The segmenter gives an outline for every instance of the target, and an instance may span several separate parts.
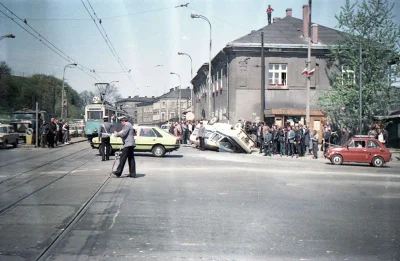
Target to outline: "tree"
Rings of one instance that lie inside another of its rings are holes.
[[[398,57],[400,34],[400,27],[393,22],[394,16],[392,12],[394,4],[390,4],[388,0],[363,0],[359,3],[351,4],[347,1],[346,5],[342,7],[341,12],[335,17],[338,21],[338,28],[343,31],[344,40],[331,47],[331,53],[328,60],[328,70],[332,88],[322,94],[319,98],[319,104],[323,107],[326,114],[332,122],[340,127],[346,127],[359,130],[359,81],[360,47],[362,51],[362,72],[361,76],[362,88],[362,132],[366,131],[372,123],[375,116],[386,115],[395,108],[400,106],[400,98],[399,89],[392,87],[389,80],[390,63]]]
[[[107,83],[103,84],[96,84],[99,92],[100,98],[101,96],[103,97],[103,101],[109,102],[109,103],[113,104],[118,100],[122,97],[121,96],[118,91],[117,87],[113,84],[111,85]]]

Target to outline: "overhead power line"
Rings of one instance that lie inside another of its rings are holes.
[[[83,0],[81,0],[82,3],[89,15],[92,19],[95,24],[96,27],[100,33],[102,37],[106,43],[111,52],[123,71],[128,71],[128,69],[125,65],[120,58],[113,45],[104,28],[102,24],[102,20],[98,17],[92,5],[91,5],[89,0],[86,0],[89,6],[93,13],[93,16],[92,14]],[[133,80],[129,74],[129,73],[125,72],[125,74],[131,82],[132,84],[136,85],[136,84]],[[99,24],[98,26],[98,23],[97,25],[96,18]]]
[[[75,63],[79,64],[76,67],[83,72],[96,80],[100,80],[92,75],[91,75],[87,72],[83,70],[83,68],[87,69],[87,68],[80,64],[75,60],[70,57],[48,40],[41,34],[35,30],[32,26],[29,25],[26,19],[22,19],[8,8],[2,3],[0,3],[1,7],[2,6],[9,12],[24,24],[22,25],[13,18],[6,13],[1,10],[0,11],[3,14],[32,36],[43,44],[56,54],[69,63]],[[37,36],[35,35],[30,31],[26,29],[23,25],[28,26],[33,32],[37,34]]]
[[[118,18],[143,14],[156,12],[165,10],[172,9],[172,7],[163,7],[165,8],[160,8],[148,10],[132,13],[130,13],[122,15],[111,16],[107,17],[103,17],[102,20],[108,20]],[[26,18],[27,20],[34,21],[90,21],[93,19],[87,18]]]

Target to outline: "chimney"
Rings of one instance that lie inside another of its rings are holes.
[[[170,92],[173,92],[174,90],[174,88],[170,88]]]
[[[155,98],[155,96],[152,96],[152,98]]]
[[[316,44],[317,42],[318,44],[318,24],[312,24],[312,33],[311,31],[312,42]]]
[[[139,96],[140,95],[135,95],[134,98],[138,98]]]
[[[286,11],[286,16],[288,17],[292,17],[292,8],[287,8]]]
[[[304,37],[308,37],[309,35],[309,6],[307,5],[303,5],[303,35]]]
[[[128,96],[128,98],[131,98],[131,96]]]
[[[273,23],[274,23],[280,20],[280,18],[278,17],[274,17],[273,19]]]
[[[175,87],[175,90],[178,90],[178,87]]]

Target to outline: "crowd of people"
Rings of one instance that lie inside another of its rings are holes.
[[[68,121],[59,120],[55,118],[51,118],[51,120],[48,124],[44,119],[39,127],[39,136],[38,134],[39,140],[38,145],[43,148],[47,147],[49,148],[53,148],[59,144],[69,144],[70,139],[69,130],[70,126]]]
[[[168,128],[169,133],[170,133],[175,136],[179,139],[180,144],[188,144],[188,141],[191,134],[196,126],[196,123],[192,123],[191,121],[183,121],[181,122],[167,122]]]

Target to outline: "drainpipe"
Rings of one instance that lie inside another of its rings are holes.
[[[227,90],[227,109],[226,113],[228,120],[228,125],[230,121],[229,104],[229,56],[222,48],[222,52],[226,55],[226,69],[227,71],[226,76],[227,88],[226,86]]]

